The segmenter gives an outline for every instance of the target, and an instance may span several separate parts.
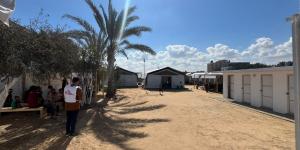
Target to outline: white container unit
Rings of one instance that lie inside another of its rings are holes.
[[[224,71],[223,78],[223,96],[226,98],[232,99],[238,102],[247,103],[253,106],[258,107],[263,107],[271,109],[276,112],[284,114],[290,113],[294,113],[294,90],[293,71],[293,67],[274,67],[270,68],[250,69],[238,70],[234,70]]]

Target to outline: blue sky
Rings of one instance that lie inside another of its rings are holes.
[[[209,47],[214,47],[218,44],[224,45],[240,54],[247,50],[261,38],[269,39],[272,50],[277,46],[289,41],[291,34],[290,24],[285,19],[298,11],[299,2],[296,0],[131,0],[131,4],[138,7],[136,13],[141,19],[136,23],[151,27],[154,31],[145,34],[139,39],[133,38],[134,41],[150,45],[155,50],[162,53],[168,50],[173,45],[181,45],[181,51],[190,51],[190,49],[196,49],[196,52],[203,53],[203,56],[207,56]],[[67,13],[84,18],[96,25],[93,19],[91,12],[83,0],[16,0],[16,10],[13,17],[20,19],[23,24],[28,24],[28,21],[39,13],[40,9],[43,8],[45,13],[50,15],[49,22],[54,25],[60,24],[62,25],[67,24],[71,28],[77,28],[77,26],[67,20],[61,18],[61,16]],[[123,8],[125,0],[114,0],[115,6],[119,9]],[[107,3],[107,0],[95,0],[95,3]],[[204,67],[200,68],[192,68],[189,70],[198,70]]]

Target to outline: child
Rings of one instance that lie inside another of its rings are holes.
[[[16,109],[17,108],[17,104],[16,99],[14,99],[11,101],[11,105],[12,109]]]
[[[56,93],[55,89],[51,86],[48,86],[48,90],[49,90],[48,92],[46,101],[44,102],[44,106],[47,110],[48,116],[49,114],[51,118],[54,118],[55,112],[55,105],[56,97]]]
[[[64,106],[64,96],[63,89],[59,89],[58,93],[57,94],[55,105],[56,105],[56,115],[58,115],[59,114],[60,106]]]

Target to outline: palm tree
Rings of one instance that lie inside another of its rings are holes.
[[[139,17],[134,15],[133,14],[137,7],[129,7],[128,10],[123,10],[120,12],[113,8],[112,4],[112,0],[109,0],[108,8],[106,12],[103,6],[104,5],[100,5],[100,9],[99,10],[91,0],[85,0],[88,5],[93,12],[94,17],[100,29],[105,35],[107,39],[107,49],[106,47],[107,54],[108,72],[108,84],[107,91],[106,95],[107,99],[114,97],[115,91],[113,84],[114,80],[114,68],[116,59],[115,56],[119,53],[127,57],[126,51],[131,50],[136,50],[142,52],[148,53],[154,55],[156,54],[154,50],[147,46],[142,44],[135,44],[128,42],[128,38],[132,36],[140,36],[144,32],[150,32],[151,28],[143,26],[139,26],[131,27],[130,26],[133,22],[139,19]]]
[[[78,43],[82,49],[82,53],[83,67],[82,65],[83,72],[87,72],[91,69],[93,73],[95,78],[96,78],[95,85],[96,90],[98,91],[98,79],[97,70],[102,67],[103,61],[106,56],[106,49],[107,41],[104,34],[100,31],[98,34],[96,31],[87,21],[81,18],[66,14],[62,17],[67,18],[81,26],[84,29],[74,30],[68,31],[66,34]]]

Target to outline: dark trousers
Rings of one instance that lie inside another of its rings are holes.
[[[43,106],[47,109],[47,113],[51,115],[52,116],[54,116],[55,112],[55,108],[54,108],[53,104],[49,103]]]
[[[67,111],[67,116],[66,129],[66,133],[69,134],[73,134],[75,132],[75,128],[78,114],[79,111],[78,110],[76,111]]]

